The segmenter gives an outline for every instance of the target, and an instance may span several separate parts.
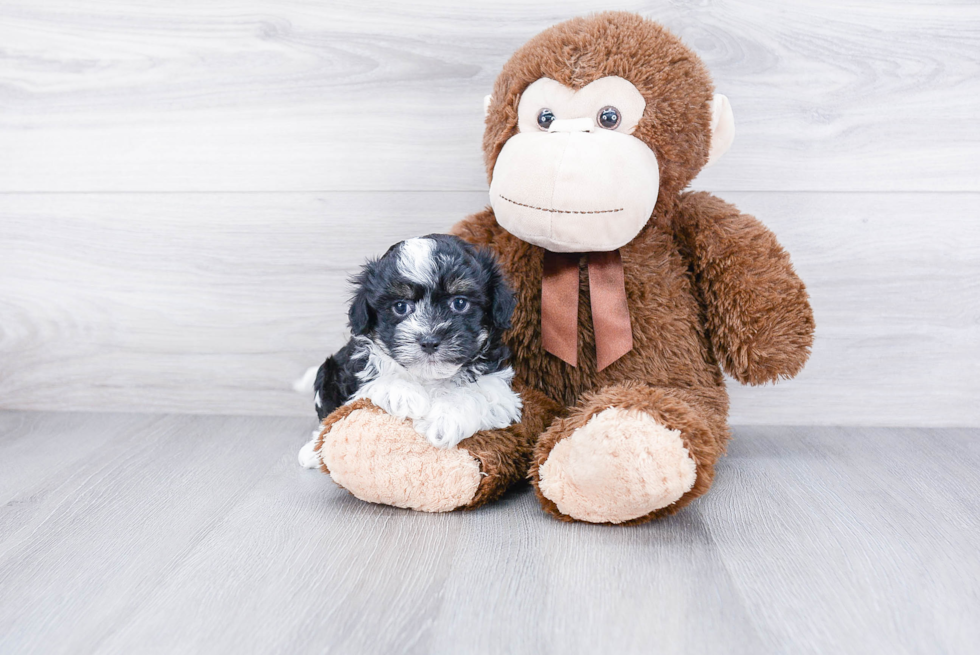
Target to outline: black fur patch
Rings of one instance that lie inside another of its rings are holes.
[[[365,358],[351,358],[355,350],[354,341],[349,341],[341,350],[326,359],[319,369],[316,378],[314,389],[320,400],[320,404],[316,407],[319,420],[323,420],[326,416],[345,403],[354,393],[360,384],[356,374],[364,368]]]

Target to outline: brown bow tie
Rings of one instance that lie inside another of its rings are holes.
[[[572,253],[557,253],[545,250],[542,286],[542,341],[545,350],[573,366],[577,364],[579,279],[579,262],[582,256],[587,256],[591,305],[595,337],[597,369],[601,371],[632,349],[632,332],[628,305],[626,296],[623,266],[620,254],[617,250],[610,252]]]

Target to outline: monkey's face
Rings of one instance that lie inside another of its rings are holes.
[[[491,178],[490,199],[497,223],[519,238],[554,252],[611,251],[626,245],[647,225],[659,202],[667,213],[671,198],[682,191],[705,165],[718,158],[732,142],[734,124],[730,105],[724,96],[715,95],[705,65],[681,41],[657,23],[631,13],[607,12],[584,18],[575,18],[543,31],[518,50],[505,65],[486,104],[487,118],[483,146]]]
[[[632,83],[615,75],[601,78],[576,91],[545,77],[530,84],[521,97],[518,108],[518,132],[507,141],[495,162],[489,196],[499,225],[521,239],[555,252],[610,251],[625,245],[644,227],[653,210],[658,196],[659,170],[656,155],[644,142],[631,135],[643,115],[646,100]]]

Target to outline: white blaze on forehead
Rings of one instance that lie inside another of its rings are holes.
[[[437,244],[433,239],[425,238],[413,238],[403,242],[401,249],[399,250],[397,263],[399,272],[410,281],[431,288],[435,286],[438,280],[438,273],[434,253]]]

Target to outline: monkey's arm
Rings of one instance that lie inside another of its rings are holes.
[[[726,372],[740,382],[754,385],[795,376],[807,360],[813,340],[814,320],[805,286],[794,271],[788,255],[770,231],[752,216],[742,214],[733,206],[706,192],[682,194],[676,228],[691,260],[696,282],[706,307],[706,324],[715,354]]]

